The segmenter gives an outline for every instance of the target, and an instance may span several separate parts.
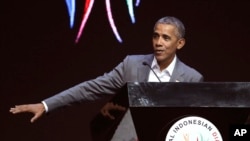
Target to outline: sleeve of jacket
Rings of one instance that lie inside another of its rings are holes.
[[[116,92],[126,84],[126,79],[124,78],[126,71],[125,65],[126,67],[127,62],[129,57],[126,57],[124,60],[111,71],[108,73],[104,73],[104,75],[100,76],[95,79],[94,79],[87,81],[81,83],[57,94],[44,100],[48,108],[48,112],[49,112],[58,108],[70,105],[74,103],[76,103],[84,101],[91,101],[96,100],[107,94],[116,94]]]

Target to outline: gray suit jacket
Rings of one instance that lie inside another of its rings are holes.
[[[143,65],[143,62],[147,62],[148,64],[152,63],[154,57],[152,53],[147,55],[130,55],[125,58],[122,62],[111,71],[95,79],[83,82],[54,96],[51,97],[44,100],[48,107],[48,112],[58,108],[72,104],[78,102],[95,100],[106,94],[116,94],[118,90],[124,86],[128,82],[144,82],[148,80],[150,70],[148,66]],[[178,59],[177,61],[172,75],[170,79],[171,82],[198,82],[203,81],[203,76],[198,72],[194,69],[186,65]]]

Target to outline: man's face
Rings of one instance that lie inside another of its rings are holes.
[[[159,65],[164,64],[169,64],[173,59],[175,55],[177,49],[181,49],[184,45],[185,44],[185,40],[183,38],[179,38],[176,33],[177,33],[177,29],[175,26],[168,24],[157,24],[155,27],[153,35],[153,44],[154,54],[156,59],[159,64]]]

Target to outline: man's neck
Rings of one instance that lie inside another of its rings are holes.
[[[165,61],[159,62],[157,61],[158,64],[160,68],[160,72],[161,71],[165,69],[170,65],[174,58],[174,57],[170,59]]]

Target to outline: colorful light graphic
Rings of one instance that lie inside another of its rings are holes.
[[[70,19],[70,28],[73,28],[74,24],[75,10],[76,9],[75,6],[75,0],[65,0],[66,2],[66,4],[67,6]]]
[[[78,42],[82,34],[90,14],[93,6],[94,4],[94,0],[86,0],[85,3],[84,9],[83,16],[80,27],[78,31],[75,43],[79,43]],[[114,34],[118,42],[122,43],[122,40],[119,34],[113,18],[112,13],[111,5],[110,0],[106,0],[105,2],[106,6],[106,10],[109,23]],[[65,0],[67,6],[70,19],[70,28],[73,28],[74,24],[74,20],[76,8],[76,4],[75,0]],[[134,8],[133,4],[133,0],[126,0],[129,15],[132,23],[135,23]],[[140,0],[136,0],[135,5],[137,7],[139,6]]]
[[[94,0],[86,0],[85,3],[84,13],[83,16],[79,31],[78,32],[75,42],[75,43],[79,43],[78,42],[82,34],[83,30],[85,26],[91,11],[94,3]]]

